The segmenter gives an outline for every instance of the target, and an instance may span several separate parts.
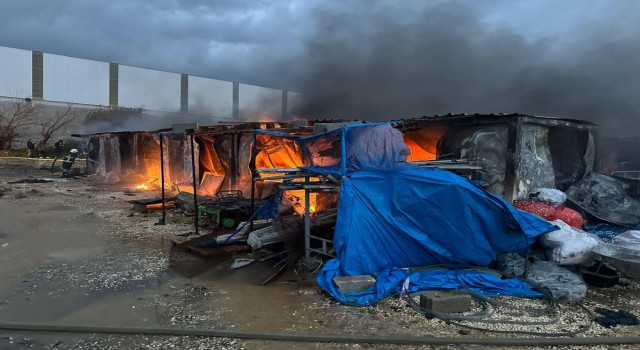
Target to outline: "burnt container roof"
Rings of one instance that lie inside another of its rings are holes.
[[[539,123],[544,125],[568,127],[589,128],[598,126],[598,124],[584,120],[565,118],[558,118],[543,116],[537,116],[519,113],[497,113],[483,114],[479,113],[469,114],[450,114],[441,115],[425,116],[418,118],[401,119],[400,121],[406,124],[439,123],[444,123],[457,121],[463,124],[474,124],[480,122],[506,122],[514,119],[526,122]]]

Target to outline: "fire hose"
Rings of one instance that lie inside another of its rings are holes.
[[[581,304],[576,304],[587,315],[589,322],[578,326],[576,330],[560,332],[541,332],[510,330],[496,330],[468,325],[459,322],[476,322],[488,324],[506,324],[530,326],[557,324],[557,317],[544,321],[528,321],[497,319],[491,319],[492,313],[489,306],[494,308],[501,307],[515,311],[538,314],[553,313],[558,309],[558,305],[549,291],[534,281],[528,279],[516,278],[529,285],[532,289],[541,293],[547,305],[540,308],[520,307],[488,297],[476,292],[460,278],[459,273],[463,271],[474,271],[487,273],[500,274],[501,278],[515,278],[497,270],[454,264],[440,264],[420,268],[420,270],[446,268],[458,268],[456,279],[460,286],[462,292],[469,294],[474,301],[479,304],[481,310],[471,315],[462,315],[435,311],[421,306],[410,296],[406,296],[406,301],[413,310],[430,318],[438,318],[449,324],[472,330],[504,334],[516,334],[549,337],[573,337],[590,329],[593,315],[588,309]]]
[[[51,173],[54,173],[55,164],[58,159],[65,157],[65,155],[61,155],[54,158],[54,159],[51,166]],[[86,158],[81,158],[81,156],[79,156],[78,159],[84,159],[87,161],[98,164],[98,162],[89,158],[85,157]]]
[[[332,334],[314,334],[246,331],[211,329],[183,328],[155,327],[120,327],[98,326],[61,325],[14,323],[0,323],[0,330],[43,332],[81,333],[131,335],[186,336],[215,337],[256,340],[303,342],[391,344],[400,345],[473,345],[496,346],[551,346],[586,345],[640,344],[640,337],[636,336],[610,337],[540,338],[495,338],[411,336],[402,335],[386,336],[358,335]]]

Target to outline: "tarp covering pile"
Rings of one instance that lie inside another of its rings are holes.
[[[390,267],[404,267],[456,263],[478,266],[485,266],[496,259],[499,254],[506,252],[524,252],[537,236],[552,229],[552,225],[530,214],[519,211],[497,196],[476,187],[462,177],[443,170],[413,168],[415,169],[361,171],[343,179],[338,210],[338,216],[334,237],[334,247],[342,262],[341,270],[345,275],[371,274]]]
[[[460,264],[478,266],[486,266],[501,254],[507,252],[524,252],[537,236],[554,229],[553,225],[530,214],[519,211],[497,196],[474,186],[467,180],[452,173],[437,169],[408,168],[404,169],[372,170],[358,171],[343,179],[340,195],[337,224],[334,235],[334,246],[337,258],[328,263],[318,277],[319,284],[329,293],[335,293],[332,278],[336,276],[365,275],[378,274],[378,285],[390,283],[379,272],[392,268],[415,267],[439,264]],[[450,276],[447,283],[437,286],[432,283],[423,287],[451,288],[455,280]],[[510,295],[513,290],[506,288],[501,293]]]
[[[362,124],[351,124],[331,132],[306,137],[301,139],[304,150],[311,160],[310,166],[305,169],[322,174],[344,175],[363,169],[383,169],[394,168],[402,164],[406,164],[406,160],[409,153],[409,149],[404,142],[402,133],[388,123]]]
[[[440,264],[459,264],[475,266],[486,266],[504,252],[525,252],[538,235],[553,230],[555,226],[533,215],[519,211],[497,196],[476,187],[467,180],[452,173],[437,169],[422,169],[406,163],[407,149],[403,144],[402,136],[388,124],[349,126],[308,139],[306,145],[312,156],[320,157],[324,154],[320,146],[325,143],[342,145],[341,151],[331,162],[319,161],[307,169],[319,172],[343,175],[338,210],[338,217],[334,235],[334,246],[337,258],[327,263],[317,279],[320,286],[338,300],[357,305],[367,305],[399,290],[400,286],[412,272],[398,268],[416,267]],[[538,295],[523,283],[516,280],[503,281],[479,272],[468,282],[480,292],[504,295]],[[410,279],[414,290],[460,288],[460,272],[446,270],[437,272],[421,272]],[[370,290],[352,295],[344,295],[337,290],[332,279],[337,276],[370,275],[377,275],[377,283]]]

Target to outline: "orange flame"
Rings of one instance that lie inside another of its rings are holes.
[[[268,115],[260,115],[257,121],[260,122],[272,122],[276,119]]]
[[[141,185],[136,186],[136,188],[142,190],[146,190],[150,188],[145,184],[139,184]]]

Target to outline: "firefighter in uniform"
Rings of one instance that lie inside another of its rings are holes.
[[[62,177],[66,177],[65,178],[69,176],[69,172],[72,166],[79,154],[78,150],[74,148],[70,151],[68,155],[63,158],[62,169]]]

